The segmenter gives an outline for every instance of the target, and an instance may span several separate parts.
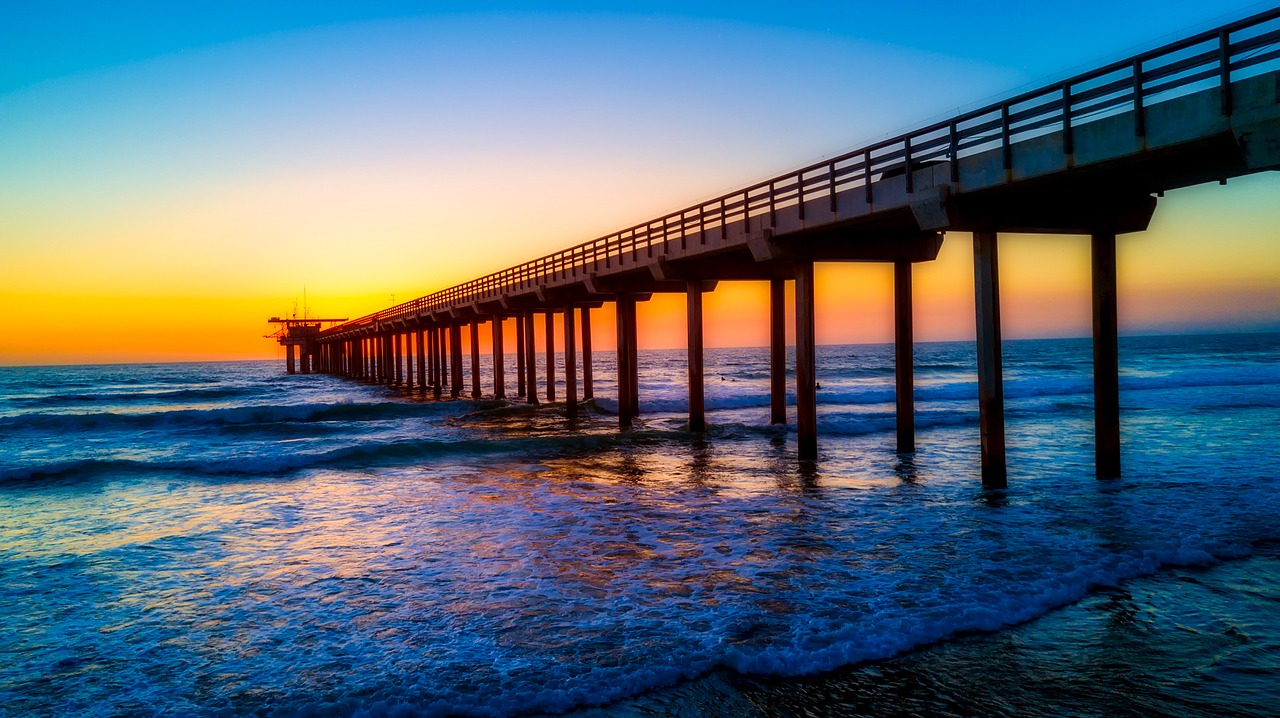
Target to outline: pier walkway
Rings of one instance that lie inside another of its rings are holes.
[[[898,450],[914,451],[912,340],[912,264],[936,259],[946,232],[973,233],[983,485],[996,489],[1006,485],[997,240],[1002,232],[1088,235],[1091,244],[1097,473],[1101,479],[1120,475],[1116,262],[1116,235],[1146,230],[1163,191],[1280,168],[1280,8],[1276,8],[767,180],[622,230],[311,334],[302,348],[302,368],[455,396],[464,393],[462,327],[470,326],[470,397],[481,397],[479,323],[492,323],[492,354],[503,358],[503,322],[518,322],[516,395],[538,403],[533,317],[544,313],[548,347],[559,314],[565,352],[564,400],[570,412],[593,393],[590,310],[611,304],[617,317],[619,422],[626,427],[639,412],[635,305],[657,293],[681,293],[688,298],[689,428],[704,428],[701,297],[725,280],[771,282],[772,422],[785,423],[784,283],[794,282],[796,339],[796,421],[800,459],[817,458],[814,262],[883,262],[894,264]],[[506,398],[504,361],[495,361],[490,396]],[[556,379],[546,372],[545,398],[555,400]]]

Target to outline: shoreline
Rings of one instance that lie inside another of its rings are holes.
[[[746,675],[724,668],[668,688],[656,689],[606,706],[579,708],[563,714],[572,718],[683,718],[687,716],[1012,716],[1141,716],[1166,715],[1273,716],[1280,710],[1280,699],[1273,687],[1280,684],[1280,540],[1257,543],[1249,555],[1205,566],[1171,566],[1109,586],[1094,586],[1084,598],[1051,610],[1037,618],[993,632],[960,634],[895,656],[815,674],[792,676]]]

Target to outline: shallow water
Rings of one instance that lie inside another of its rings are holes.
[[[641,353],[641,419],[634,431],[618,433],[612,415],[611,355],[596,355],[598,407],[571,421],[559,407],[529,408],[497,402],[422,402],[382,388],[321,376],[285,376],[274,363],[0,369],[0,622],[0,704],[17,713],[508,714],[599,705],[717,671],[737,676],[798,676],[889,656],[963,632],[999,630],[1085,597],[1088,589],[1175,565],[1206,565],[1250,555],[1259,542],[1279,539],[1280,335],[1128,339],[1121,343],[1125,479],[1101,483],[1092,478],[1090,343],[1076,340],[1006,342],[1011,490],[997,495],[980,491],[972,345],[931,343],[917,347],[919,451],[903,459],[893,453],[892,352],[886,345],[820,348],[820,462],[812,467],[796,465],[792,430],[769,426],[765,350],[714,350],[708,353],[708,434],[703,438],[683,431],[683,352]]]

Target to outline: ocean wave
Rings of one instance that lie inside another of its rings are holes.
[[[828,671],[848,665],[887,658],[964,633],[991,632],[1037,618],[1054,609],[1079,600],[1096,587],[1117,585],[1126,580],[1153,574],[1165,568],[1210,565],[1248,555],[1250,547],[1242,545],[1208,547],[1183,544],[1115,554],[1096,564],[1085,565],[1036,585],[1022,587],[1018,590],[992,590],[980,592],[986,600],[955,604],[944,610],[904,615],[900,620],[884,621],[880,631],[868,631],[866,626],[854,623],[827,634],[828,645],[823,647],[784,645],[729,651],[724,665],[743,674],[803,675]]]
[[[181,472],[215,476],[223,475],[278,476],[300,470],[318,468],[362,468],[403,465],[426,460],[453,459],[469,456],[494,456],[511,455],[560,456],[568,453],[589,452],[623,444],[650,443],[678,433],[655,430],[638,430],[622,433],[580,434],[507,438],[429,439],[408,439],[364,442],[318,451],[224,454],[222,458],[160,458],[152,460],[101,458],[54,461],[7,467],[0,466],[0,483],[18,483],[75,478],[85,479],[118,472],[132,473]]]
[[[1120,392],[1140,392],[1172,389],[1280,385],[1280,373],[1268,366],[1254,371],[1239,370],[1190,372],[1162,375],[1121,377]],[[1004,398],[1011,400],[1045,397],[1092,396],[1094,387],[1092,377],[1017,377],[1007,372],[1004,384]],[[816,392],[819,405],[877,405],[893,403],[897,395],[891,383],[852,387],[830,384]],[[977,379],[970,380],[915,385],[914,395],[918,402],[977,401]],[[769,392],[756,390],[734,395],[708,391],[704,404],[708,410],[769,406],[770,398]],[[642,412],[688,412],[688,399],[678,394],[681,388],[667,387],[657,396],[647,396],[641,391],[640,406]],[[606,397],[597,400],[609,410],[616,411],[616,401]],[[788,391],[787,402],[794,405],[794,391]]]
[[[455,402],[351,402],[347,403],[244,406],[229,408],[207,409],[190,409],[137,413],[96,412],[92,413],[38,413],[0,418],[0,429],[12,431],[33,430],[56,432],[110,429],[171,428],[258,424],[282,422],[323,422],[327,421],[362,422],[442,415],[463,409],[467,404]]]
[[[173,403],[227,399],[260,397],[264,389],[260,387],[214,387],[194,389],[171,389],[167,390],[104,392],[49,394],[25,396],[13,396],[6,399],[7,403],[17,406],[40,407],[56,407],[77,406],[96,403],[119,404],[148,403],[156,402]],[[281,388],[270,388],[269,393],[279,393]]]

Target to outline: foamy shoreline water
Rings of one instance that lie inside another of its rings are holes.
[[[321,376],[283,376],[274,364],[0,370],[0,619],[13,629],[0,638],[0,703],[22,713],[508,715],[607,704],[726,669],[738,675],[805,675],[890,656],[961,633],[1016,625],[1136,575],[1246,555],[1256,543],[1280,539],[1280,335],[1127,340],[1122,352],[1125,478],[1110,483],[1093,480],[1088,341],[1008,342],[1011,490],[994,495],[980,490],[969,344],[919,346],[920,450],[909,458],[893,454],[888,346],[823,347],[819,359],[821,460],[813,468],[795,464],[793,431],[767,425],[765,355],[757,349],[709,352],[710,432],[703,438],[684,432],[682,353],[642,353],[641,423],[621,434],[608,414],[609,355],[597,355],[599,410],[568,423],[561,410],[486,402],[424,402],[378,387]]]
[[[696,680],[603,707],[574,711],[572,718],[798,716],[1103,716],[1203,715],[1268,717],[1280,712],[1280,698],[1273,690],[1280,681],[1280,544],[1263,543],[1248,556],[1202,567],[1166,567],[1155,573],[1092,589],[1086,597],[1018,626],[991,633],[954,637],[892,658],[846,667],[825,674],[791,677],[749,676],[721,670]]]

